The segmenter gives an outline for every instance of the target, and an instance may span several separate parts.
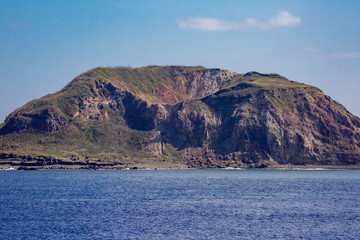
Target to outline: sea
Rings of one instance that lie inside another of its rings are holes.
[[[360,239],[360,170],[277,170],[193,169],[189,170],[54,170],[28,171],[0,171],[0,239],[67,239],[186,239],[327,239]]]

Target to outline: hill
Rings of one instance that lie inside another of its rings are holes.
[[[141,68],[116,67],[112,68],[95,68],[78,76],[58,92],[32,101],[12,112],[0,127],[0,163],[3,167],[40,168],[134,168],[140,167],[163,168],[190,167],[268,167],[321,165],[334,166],[344,165],[353,167],[360,165],[360,119],[347,111],[344,107],[327,96],[318,88],[289,80],[277,74],[263,74],[255,72],[241,74],[226,70],[179,66],[150,66]]]

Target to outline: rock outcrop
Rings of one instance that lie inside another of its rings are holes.
[[[143,68],[96,68],[77,77],[59,92],[30,102],[9,115],[0,131],[1,139],[0,150],[8,163],[11,156],[15,156],[11,162],[15,164],[16,159],[44,159],[36,156],[50,156],[46,159],[60,159],[42,165],[62,165],[74,159],[81,164],[86,160],[87,165],[92,166],[89,162],[112,166],[157,166],[222,167],[261,167],[287,165],[360,165],[360,119],[350,113],[341,105],[325,95],[317,88],[297,82],[290,81],[276,74],[263,74],[251,72],[244,75],[225,70],[174,66],[164,67],[150,66]]]

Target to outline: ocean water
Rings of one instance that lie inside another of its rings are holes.
[[[100,171],[84,170],[46,170],[42,171],[0,171],[0,239],[160,239],[360,239],[360,171],[356,170],[291,171],[287,170],[163,170],[153,171],[133,170],[129,171],[113,170]]]

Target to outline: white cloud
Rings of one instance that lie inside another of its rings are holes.
[[[360,58],[360,52],[345,52],[341,53],[337,53],[333,54],[333,57],[343,59],[353,59]]]
[[[270,28],[279,26],[280,27],[296,26],[301,24],[301,19],[302,18],[291,15],[289,12],[285,11],[279,11],[278,14],[271,19],[266,27],[270,27]]]
[[[209,31],[240,30],[251,28],[270,29],[278,27],[287,27],[296,26],[301,24],[301,18],[292,15],[286,11],[278,11],[277,15],[273,16],[272,18],[267,21],[261,21],[257,19],[253,18],[248,18],[243,21],[239,22],[229,22],[221,20],[222,19],[212,18],[190,17],[185,19],[181,19],[177,21],[178,27],[182,29],[192,29]]]
[[[224,21],[214,18],[206,18],[194,17],[190,17],[182,20],[178,20],[178,26],[183,29],[187,28],[191,29],[206,30],[212,31],[221,30],[227,30],[236,29],[239,27],[237,23],[233,23]]]

